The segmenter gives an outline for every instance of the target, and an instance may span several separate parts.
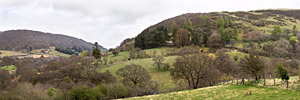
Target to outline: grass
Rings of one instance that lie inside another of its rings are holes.
[[[55,50],[55,47],[50,47],[50,52],[45,54],[40,51],[44,50],[46,49],[37,49],[31,50],[33,51],[29,54],[30,53],[20,52],[14,51],[4,50],[0,50],[1,54],[0,53],[0,57],[9,56],[25,56],[27,55],[31,57],[34,56],[36,56],[41,57],[39,56],[44,55],[44,57],[57,56],[66,57],[70,57],[70,55],[62,53],[59,52]]]
[[[295,100],[300,98],[300,92],[271,88],[267,88],[259,86],[243,85],[219,85],[221,86],[216,86],[203,88],[192,90],[188,90],[176,92],[161,94],[145,96],[141,97],[127,98],[129,100]],[[251,95],[246,94],[250,91],[251,91]]]
[[[16,70],[17,69],[16,66],[12,65],[8,65],[10,66],[5,66],[0,69],[2,69],[6,70],[10,72],[12,72]]]
[[[113,55],[109,55],[108,58],[108,62],[112,62],[110,61],[115,62],[124,61],[128,60],[129,56],[129,53],[131,52],[127,51],[123,51],[125,52],[121,52],[115,56]],[[179,49],[177,48],[155,48],[151,49],[148,49],[144,50],[145,52],[151,56],[153,56],[153,53],[155,50],[156,54],[157,55],[165,55],[167,49]]]
[[[55,47],[50,47],[51,52],[50,52],[45,55],[53,56],[57,56],[66,57],[70,57],[71,55],[66,54],[59,52],[55,50]]]
[[[0,57],[9,56],[13,56],[22,55],[26,55],[28,54],[14,51],[3,50],[0,50],[1,54],[0,53]]]
[[[100,69],[97,71],[104,72],[108,70],[113,74],[120,80],[121,78],[115,74],[118,69],[122,68],[127,65],[133,64],[137,64],[142,66],[143,67],[149,72],[152,77],[153,80],[157,81],[160,85],[160,91],[162,92],[167,91],[176,87],[176,85],[172,78],[171,74],[170,76],[170,71],[166,71],[158,70],[153,64],[152,58],[137,59],[133,59],[129,61],[127,59],[128,55],[129,57],[129,52],[127,51],[123,52],[121,52],[116,56],[112,55],[108,56],[109,61],[110,60],[114,60],[115,63],[111,65],[106,66]],[[154,49],[149,49],[145,50],[151,57],[154,50],[157,52],[157,55],[162,55],[163,53],[167,48],[156,48]],[[171,64],[170,65],[172,69],[173,66],[173,62],[174,63],[177,57],[178,56],[168,56],[163,58],[165,58],[164,64],[165,63]],[[227,53],[233,59],[234,56],[242,57],[247,54],[240,52],[236,51],[232,51]],[[214,58],[215,58],[215,54],[214,53],[210,53],[208,54]],[[200,48],[206,51],[208,51],[208,49],[206,48]],[[126,58],[125,60],[123,59]]]
[[[115,56],[113,55],[109,55],[108,58],[109,63],[111,61],[115,62],[127,60],[129,57],[129,51],[123,51],[125,52],[121,52]]]
[[[162,91],[166,91],[170,89],[175,88],[176,85],[175,84],[171,76],[169,71],[165,71],[159,70],[153,64],[152,58],[147,58],[143,59],[134,59],[129,61],[123,62],[109,66],[104,67],[98,70],[98,71],[102,72],[106,72],[104,71],[109,70],[112,74],[116,75],[119,80],[121,78],[115,74],[118,69],[122,68],[127,65],[133,64],[137,64],[140,65],[146,69],[150,74],[153,80],[157,81],[160,85],[160,90]],[[172,66],[173,63],[175,62],[176,56],[168,56],[170,57],[165,57],[165,64],[166,62],[168,63]]]

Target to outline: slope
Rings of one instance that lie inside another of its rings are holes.
[[[216,86],[203,88],[192,90],[188,90],[176,92],[162,94],[152,95],[140,97],[129,98],[126,100],[216,100],[214,99],[221,100],[283,100],[292,99],[294,100],[300,98],[300,93],[296,91],[283,90],[279,89],[271,88],[267,88],[258,86],[238,85],[219,85],[221,86]],[[250,92],[252,93],[250,95],[249,91]]]
[[[52,47],[61,48],[67,48],[79,51],[84,50],[92,50],[93,46],[93,44],[85,41],[84,40],[69,36],[57,34],[46,33],[37,31],[27,30],[8,30],[10,31],[5,31],[0,33],[0,49],[3,50],[13,50],[18,51],[23,50],[28,51],[29,49],[33,50],[34,49],[44,49]],[[106,50],[104,47],[100,46],[100,47],[102,50]]]

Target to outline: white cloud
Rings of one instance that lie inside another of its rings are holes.
[[[259,9],[278,8],[300,8],[300,0],[220,0],[147,0],[0,0],[0,30],[25,29],[37,30],[47,32],[63,34],[83,39],[90,42],[98,42],[105,47],[110,48],[117,46],[120,42],[126,38],[133,37],[140,33],[144,29],[165,19],[179,15],[184,13],[195,12],[227,11],[238,11],[243,10],[243,11]]]

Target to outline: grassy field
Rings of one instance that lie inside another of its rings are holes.
[[[40,51],[45,50],[43,49],[35,49],[31,51],[33,52],[29,53],[19,52],[15,51],[1,50],[0,51],[1,52],[0,57],[9,56],[21,56],[36,57],[41,57],[42,54],[44,57],[57,56],[65,57],[69,57],[70,55],[62,53],[59,52],[55,50],[55,47],[50,47],[50,52],[45,54]]]
[[[14,51],[3,50],[0,50],[1,54],[0,53],[0,57],[9,56],[13,56],[22,55],[26,55],[28,54]]]
[[[5,66],[0,69],[2,69],[6,70],[10,72],[16,70],[16,67],[13,65],[9,65],[11,66]]]
[[[137,64],[142,66],[149,72],[152,77],[152,79],[157,81],[160,85],[161,87],[159,88],[163,91],[170,89],[175,87],[175,85],[174,81],[173,81],[169,71],[162,71],[157,69],[153,64],[152,58],[148,58],[144,59],[134,59],[129,61],[121,62],[120,63],[109,66],[104,67],[99,70],[101,72],[106,72],[104,71],[109,70],[114,76],[116,71],[121,68],[127,65],[133,64]],[[176,56],[168,56],[170,57],[165,57],[165,62],[169,63],[171,65],[175,62]],[[116,75],[118,78],[119,79],[120,79],[119,76]]]
[[[0,70],[5,70],[9,71],[10,74],[14,73],[17,69],[16,66],[12,65],[8,65],[10,66],[5,66],[0,68]]]
[[[117,70],[127,65],[133,64],[137,64],[142,66],[143,67],[149,72],[153,79],[153,80],[157,81],[160,85],[160,88],[161,92],[167,91],[176,87],[176,85],[172,78],[171,74],[170,76],[170,71],[166,71],[158,70],[153,64],[152,58],[137,59],[133,59],[129,61],[127,60],[129,56],[129,52],[128,51],[124,52],[121,52],[117,55],[116,56],[112,55],[108,56],[109,61],[110,60],[114,60],[114,64],[109,65],[104,67],[100,69],[97,71],[104,72],[108,70],[113,74],[119,79],[121,78],[115,74]],[[155,51],[158,53],[155,55],[161,55],[165,54],[166,50],[168,50],[168,48],[154,48],[156,49],[151,49],[145,50],[151,57],[154,50]],[[171,68],[173,67],[173,64],[178,56],[166,56],[165,59],[164,63],[166,63],[170,64]],[[244,53],[236,51],[231,51],[226,53],[233,59],[234,55],[235,56],[243,57]],[[215,57],[215,54],[213,53],[208,54],[213,57]],[[208,52],[207,48],[201,48],[203,49]],[[171,48],[174,49],[178,49],[176,48]]]
[[[145,96],[141,97],[127,98],[129,100],[296,100],[300,98],[300,92],[271,88],[267,88],[259,86],[243,85],[219,85],[221,86],[216,86],[203,88],[192,90],[188,90],[176,92],[161,94]],[[251,95],[248,94],[248,92],[251,92]]]

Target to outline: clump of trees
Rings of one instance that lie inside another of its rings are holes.
[[[119,51],[117,50],[113,50],[112,53],[115,57],[116,56],[119,54]]]
[[[8,71],[6,70],[0,70],[0,77],[1,75],[0,80],[0,90],[4,90],[8,88],[11,82],[11,77]]]
[[[73,49],[67,48],[55,48],[55,50],[62,53],[69,54],[71,55],[77,53],[71,50]]]
[[[149,29],[144,30],[144,31],[135,38],[135,48],[139,48],[144,49],[154,48],[161,47],[166,45],[166,41],[170,40],[170,36],[168,35],[168,31],[165,27],[161,26],[159,27],[155,30],[153,31],[149,31]]]
[[[129,52],[129,55],[131,59],[142,58],[146,58],[150,57],[146,52],[139,48],[135,48]]]
[[[9,98],[14,99],[59,99],[59,100],[63,99],[67,100],[72,99],[114,99],[127,97],[140,95],[144,95],[149,94],[158,93],[158,84],[150,78],[151,77],[145,69],[138,65],[132,65],[132,67],[125,67],[130,72],[135,72],[133,77],[127,77],[130,73],[125,72],[121,68],[117,75],[120,75],[123,79],[122,83],[117,83],[117,79],[108,71],[100,73],[96,71],[98,67],[94,64],[96,60],[92,55],[87,54],[83,54],[79,56],[74,55],[68,58],[44,59],[46,58],[34,59],[24,59],[20,60],[4,58],[1,58],[2,64],[15,64],[17,68],[16,72],[11,74],[5,70],[0,70],[0,87],[1,99],[5,100]],[[131,78],[134,78],[134,80],[127,80]]]

